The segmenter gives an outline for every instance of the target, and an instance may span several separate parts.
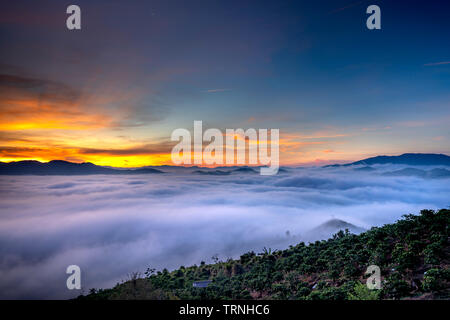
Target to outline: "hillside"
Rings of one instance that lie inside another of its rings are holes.
[[[382,299],[450,299],[449,237],[450,210],[443,209],[436,212],[431,210],[422,210],[420,215],[406,215],[396,223],[374,228],[358,235],[340,231],[329,240],[306,244],[302,242],[285,250],[274,251],[264,248],[264,252],[257,254],[250,252],[243,254],[239,259],[209,264],[202,262],[200,266],[181,267],[171,272],[165,269],[157,272],[149,268],[143,277],[133,273],[128,281],[118,284],[113,289],[99,290],[92,289],[89,294],[78,299],[294,299],[307,300]],[[366,267],[373,264],[380,266],[383,285],[382,290],[370,291],[364,284]],[[206,288],[193,288],[193,281],[211,279],[213,282]]]
[[[365,230],[362,228],[354,225],[345,221],[337,219],[331,219],[307,232],[303,235],[305,239],[303,241],[308,241],[320,239],[325,239],[341,230],[347,230],[351,233],[355,234],[359,234]]]

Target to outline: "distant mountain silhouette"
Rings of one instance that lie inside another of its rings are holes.
[[[407,176],[424,177],[422,178],[426,177],[427,172],[424,170],[422,170],[414,168],[404,168],[404,169],[386,172],[382,174],[386,176]]]
[[[442,154],[436,154],[414,153],[406,153],[399,156],[378,156],[369,158],[346,164],[338,164],[323,166],[326,167],[347,167],[345,166],[363,165],[368,166],[378,164],[400,164],[417,166],[432,165],[437,165],[450,166],[450,156]]]
[[[446,178],[450,177],[450,170],[440,168],[436,168],[427,172],[427,177],[432,178]]]
[[[197,170],[192,172],[196,174],[207,175],[228,175],[232,172],[229,171],[215,170]]]
[[[55,160],[45,163],[32,160],[24,160],[26,161],[8,162],[10,163],[0,162],[0,175],[79,175],[102,174],[140,174],[163,173],[163,171],[149,168],[133,169],[117,169],[101,167],[88,162],[84,163],[76,163],[60,160]]]
[[[369,172],[376,171],[376,169],[372,167],[368,166],[363,166],[365,167],[359,167],[352,170],[358,171],[362,171]]]
[[[441,168],[437,168],[430,170],[427,171],[414,168],[404,168],[404,169],[393,171],[391,171],[383,173],[383,175],[388,176],[411,176],[425,178],[437,179],[440,178],[449,178],[450,176],[450,170],[445,169]]]
[[[233,172],[244,173],[256,173],[257,171],[249,167],[243,167],[233,170]]]

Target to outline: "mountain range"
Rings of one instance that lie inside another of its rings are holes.
[[[146,167],[131,169],[114,168],[99,166],[88,162],[82,163],[75,163],[62,160],[53,160],[49,162],[41,162],[33,160],[23,160],[25,161],[5,162],[0,162],[0,175],[78,175],[101,174],[146,174],[165,173],[159,168],[164,168],[169,169],[178,167],[172,166],[159,166],[158,169],[151,167]],[[372,171],[371,165],[382,164],[398,164],[416,166],[450,166],[450,156],[439,154],[406,153],[399,156],[380,156],[369,158],[346,164],[336,164],[324,166],[325,167],[337,167],[362,166],[357,170]],[[229,175],[230,171],[238,173],[256,173],[256,169],[249,167],[218,167],[213,170],[209,170],[198,167],[189,167],[199,169],[193,172],[197,174],[218,175]],[[393,172],[387,175],[402,175],[406,174],[411,175],[432,177],[439,176],[448,176],[448,172],[435,171],[428,173],[416,169],[414,172],[409,171],[407,172]],[[279,173],[286,172],[286,169],[280,168]]]
[[[127,169],[118,169],[102,167],[88,162],[82,163],[76,163],[60,160],[55,160],[45,163],[32,160],[24,160],[26,161],[8,162],[10,163],[0,162],[0,175],[78,175],[101,174],[146,174],[163,173],[163,171],[151,168]]]
[[[323,167],[342,167],[350,166],[363,165],[367,166],[379,164],[396,164],[416,166],[450,166],[450,156],[443,154],[412,153],[407,153],[397,156],[385,156],[385,155],[373,157],[346,164],[339,164],[327,165]]]

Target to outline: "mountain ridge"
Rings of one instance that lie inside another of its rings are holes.
[[[393,164],[414,165],[418,166],[429,165],[439,165],[450,166],[450,156],[444,154],[426,153],[405,153],[398,156],[390,156],[382,155],[368,158],[349,163],[343,164],[335,164],[323,166],[324,168],[335,167],[346,167],[350,166],[363,165],[368,166],[378,164]]]
[[[47,162],[42,162],[34,160],[22,160],[24,161],[8,162],[0,162],[0,175],[78,175],[101,174],[147,174],[164,173],[163,171],[151,168],[129,169],[116,169],[99,166],[89,162],[77,163],[61,160],[54,160]]]
[[[99,174],[135,174],[166,173],[163,171],[151,166],[147,166],[129,169],[127,168],[116,168],[103,166],[99,166],[89,162],[78,163],[61,160],[52,160],[48,162],[42,162],[35,160],[20,160],[22,161],[0,162],[0,175],[76,175]],[[341,167],[345,167],[363,165],[367,170],[371,165],[380,164],[398,164],[418,166],[439,166],[450,166],[450,156],[444,154],[422,153],[407,153],[397,156],[387,156],[383,155],[364,159],[349,163],[343,164],[335,164],[323,166],[323,168]],[[233,172],[250,173],[255,173],[255,168],[244,166],[242,167],[231,167]],[[169,169],[176,166],[169,166],[165,165],[156,167]],[[199,173],[201,167],[191,167],[199,170],[195,173]],[[217,167],[216,170],[219,170],[223,167]],[[281,170],[287,171],[281,168]]]

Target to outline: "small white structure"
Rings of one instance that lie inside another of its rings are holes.
[[[197,281],[193,282],[193,287],[204,288],[208,286],[212,281],[213,280],[205,280],[201,281]]]

